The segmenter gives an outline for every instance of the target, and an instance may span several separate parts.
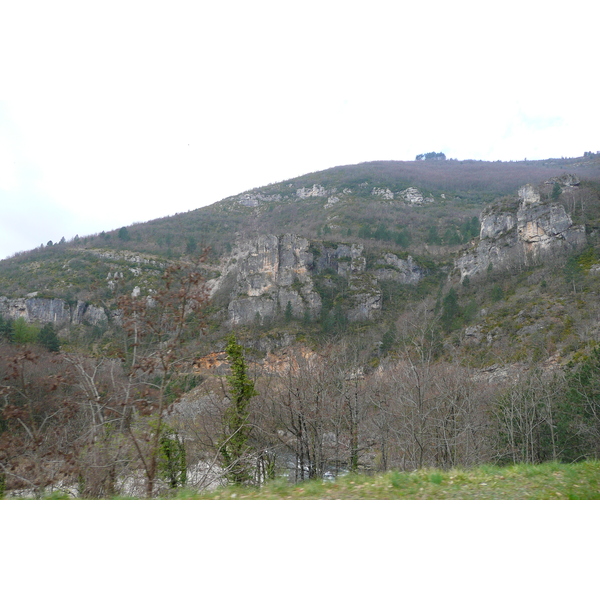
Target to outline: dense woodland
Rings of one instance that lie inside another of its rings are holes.
[[[373,163],[332,169],[252,191],[266,196],[279,194],[279,199],[252,207],[227,199],[208,208],[79,239],[49,244],[0,262],[0,295],[15,299],[29,294],[103,306],[111,317],[104,324],[63,327],[0,317],[0,494],[41,496],[58,488],[83,498],[167,496],[179,487],[205,488],[226,482],[257,485],[274,478],[329,478],[350,470],[367,472],[550,461],[571,462],[600,457],[600,303],[598,296],[600,253],[600,162],[594,154],[578,159],[510,163],[424,159],[406,163]],[[367,262],[375,266],[384,250],[414,257],[428,274],[416,286],[381,281],[382,305],[380,317],[370,322],[349,322],[342,311],[349,289],[343,278],[327,271],[314,276],[324,309],[318,317],[297,318],[284,306],[276,318],[231,330],[224,323],[224,298],[210,296],[205,283],[219,272],[219,256],[231,250],[237,240],[261,232],[283,232],[290,229],[313,240],[363,244]],[[562,172],[579,173],[583,185],[553,199],[563,204],[575,222],[586,226],[588,246],[581,251],[510,271],[491,271],[476,280],[459,282],[453,274],[453,259],[478,239],[481,211],[492,202],[510,202],[520,184],[543,181]],[[375,186],[398,192],[413,185],[435,198],[429,205],[410,206],[361,194]],[[288,190],[317,185],[348,189],[349,201],[325,210],[323,198],[294,199]],[[132,269],[131,255],[145,258]],[[142,293],[132,293],[143,279]]]

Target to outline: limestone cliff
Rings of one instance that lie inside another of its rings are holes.
[[[391,280],[406,284],[416,284],[426,275],[425,270],[418,265],[410,255],[405,259],[401,259],[393,253],[386,253],[383,257],[382,263],[378,265],[374,271],[374,274],[378,281],[385,280]]]
[[[273,235],[263,235],[251,241],[239,243],[227,258],[220,279],[214,284],[213,294],[224,289],[229,297],[228,311],[230,324],[244,324],[271,319],[284,312],[290,305],[293,317],[300,318],[307,312],[312,316],[317,316],[321,307],[320,298],[314,289],[309,270],[313,264],[312,255],[309,251],[308,241],[292,234],[286,234],[280,237]]]
[[[313,242],[292,233],[279,236],[263,235],[252,240],[238,243],[230,255],[225,258],[220,277],[211,282],[211,294],[225,296],[229,325],[260,324],[286,314],[298,319],[319,317],[324,303],[317,288],[334,292],[341,286],[344,290],[343,301],[339,306],[349,321],[371,320],[381,311],[381,291],[378,284],[379,280],[392,280],[409,285],[417,283],[425,273],[410,256],[404,259],[388,252],[374,268],[368,269],[363,244],[352,244]]]
[[[30,323],[52,323],[58,326],[73,324],[88,324],[95,325],[108,321],[104,309],[81,301],[74,303],[69,303],[57,298],[39,298],[35,297],[11,299],[4,297],[0,297],[0,314],[5,318],[14,319],[21,318]]]
[[[509,269],[517,267],[534,265],[549,257],[564,254],[584,247],[586,242],[585,227],[574,225],[570,216],[562,205],[543,200],[538,187],[528,184],[519,189],[517,199],[495,203],[482,212],[480,218],[481,225],[479,241],[461,257],[457,259],[455,265],[459,271],[461,281],[467,276],[471,277],[483,273],[489,268]],[[576,185],[573,178],[567,177],[552,182],[564,186]]]

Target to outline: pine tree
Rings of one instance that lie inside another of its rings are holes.
[[[39,332],[38,339],[39,344],[51,352],[60,352],[60,342],[52,324],[50,323],[46,323]]]
[[[293,317],[293,311],[291,301],[288,300],[285,310],[284,317],[285,322],[287,323],[291,322],[291,321]]]
[[[458,320],[462,314],[459,306],[457,293],[455,289],[451,288],[448,293],[444,298],[442,302],[442,306],[441,323],[444,331],[449,332],[455,328],[458,324]]]

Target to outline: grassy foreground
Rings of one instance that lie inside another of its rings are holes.
[[[468,470],[422,470],[414,472],[392,472],[371,476],[351,474],[339,478],[335,481],[306,481],[296,485],[291,485],[284,481],[275,481],[261,488],[245,487],[232,487],[221,488],[213,492],[201,494],[183,489],[176,498],[183,499],[204,499],[227,500],[233,499],[280,500],[326,499],[371,500],[439,500],[443,499],[466,500],[494,499],[499,500],[522,499],[583,500],[600,499],[600,461],[588,461],[573,464],[547,463],[539,465],[518,465],[506,467],[484,466]]]

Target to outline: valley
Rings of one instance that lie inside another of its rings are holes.
[[[588,153],[579,158],[513,162],[434,160],[365,163],[339,167],[251,190],[197,210],[43,246],[0,261],[0,462],[3,493],[41,495],[62,489],[77,497],[168,496],[181,487],[202,491],[229,483],[260,484],[283,476],[294,482],[357,473],[465,468],[556,461],[568,463],[599,458],[600,448],[600,239],[600,155]]]

